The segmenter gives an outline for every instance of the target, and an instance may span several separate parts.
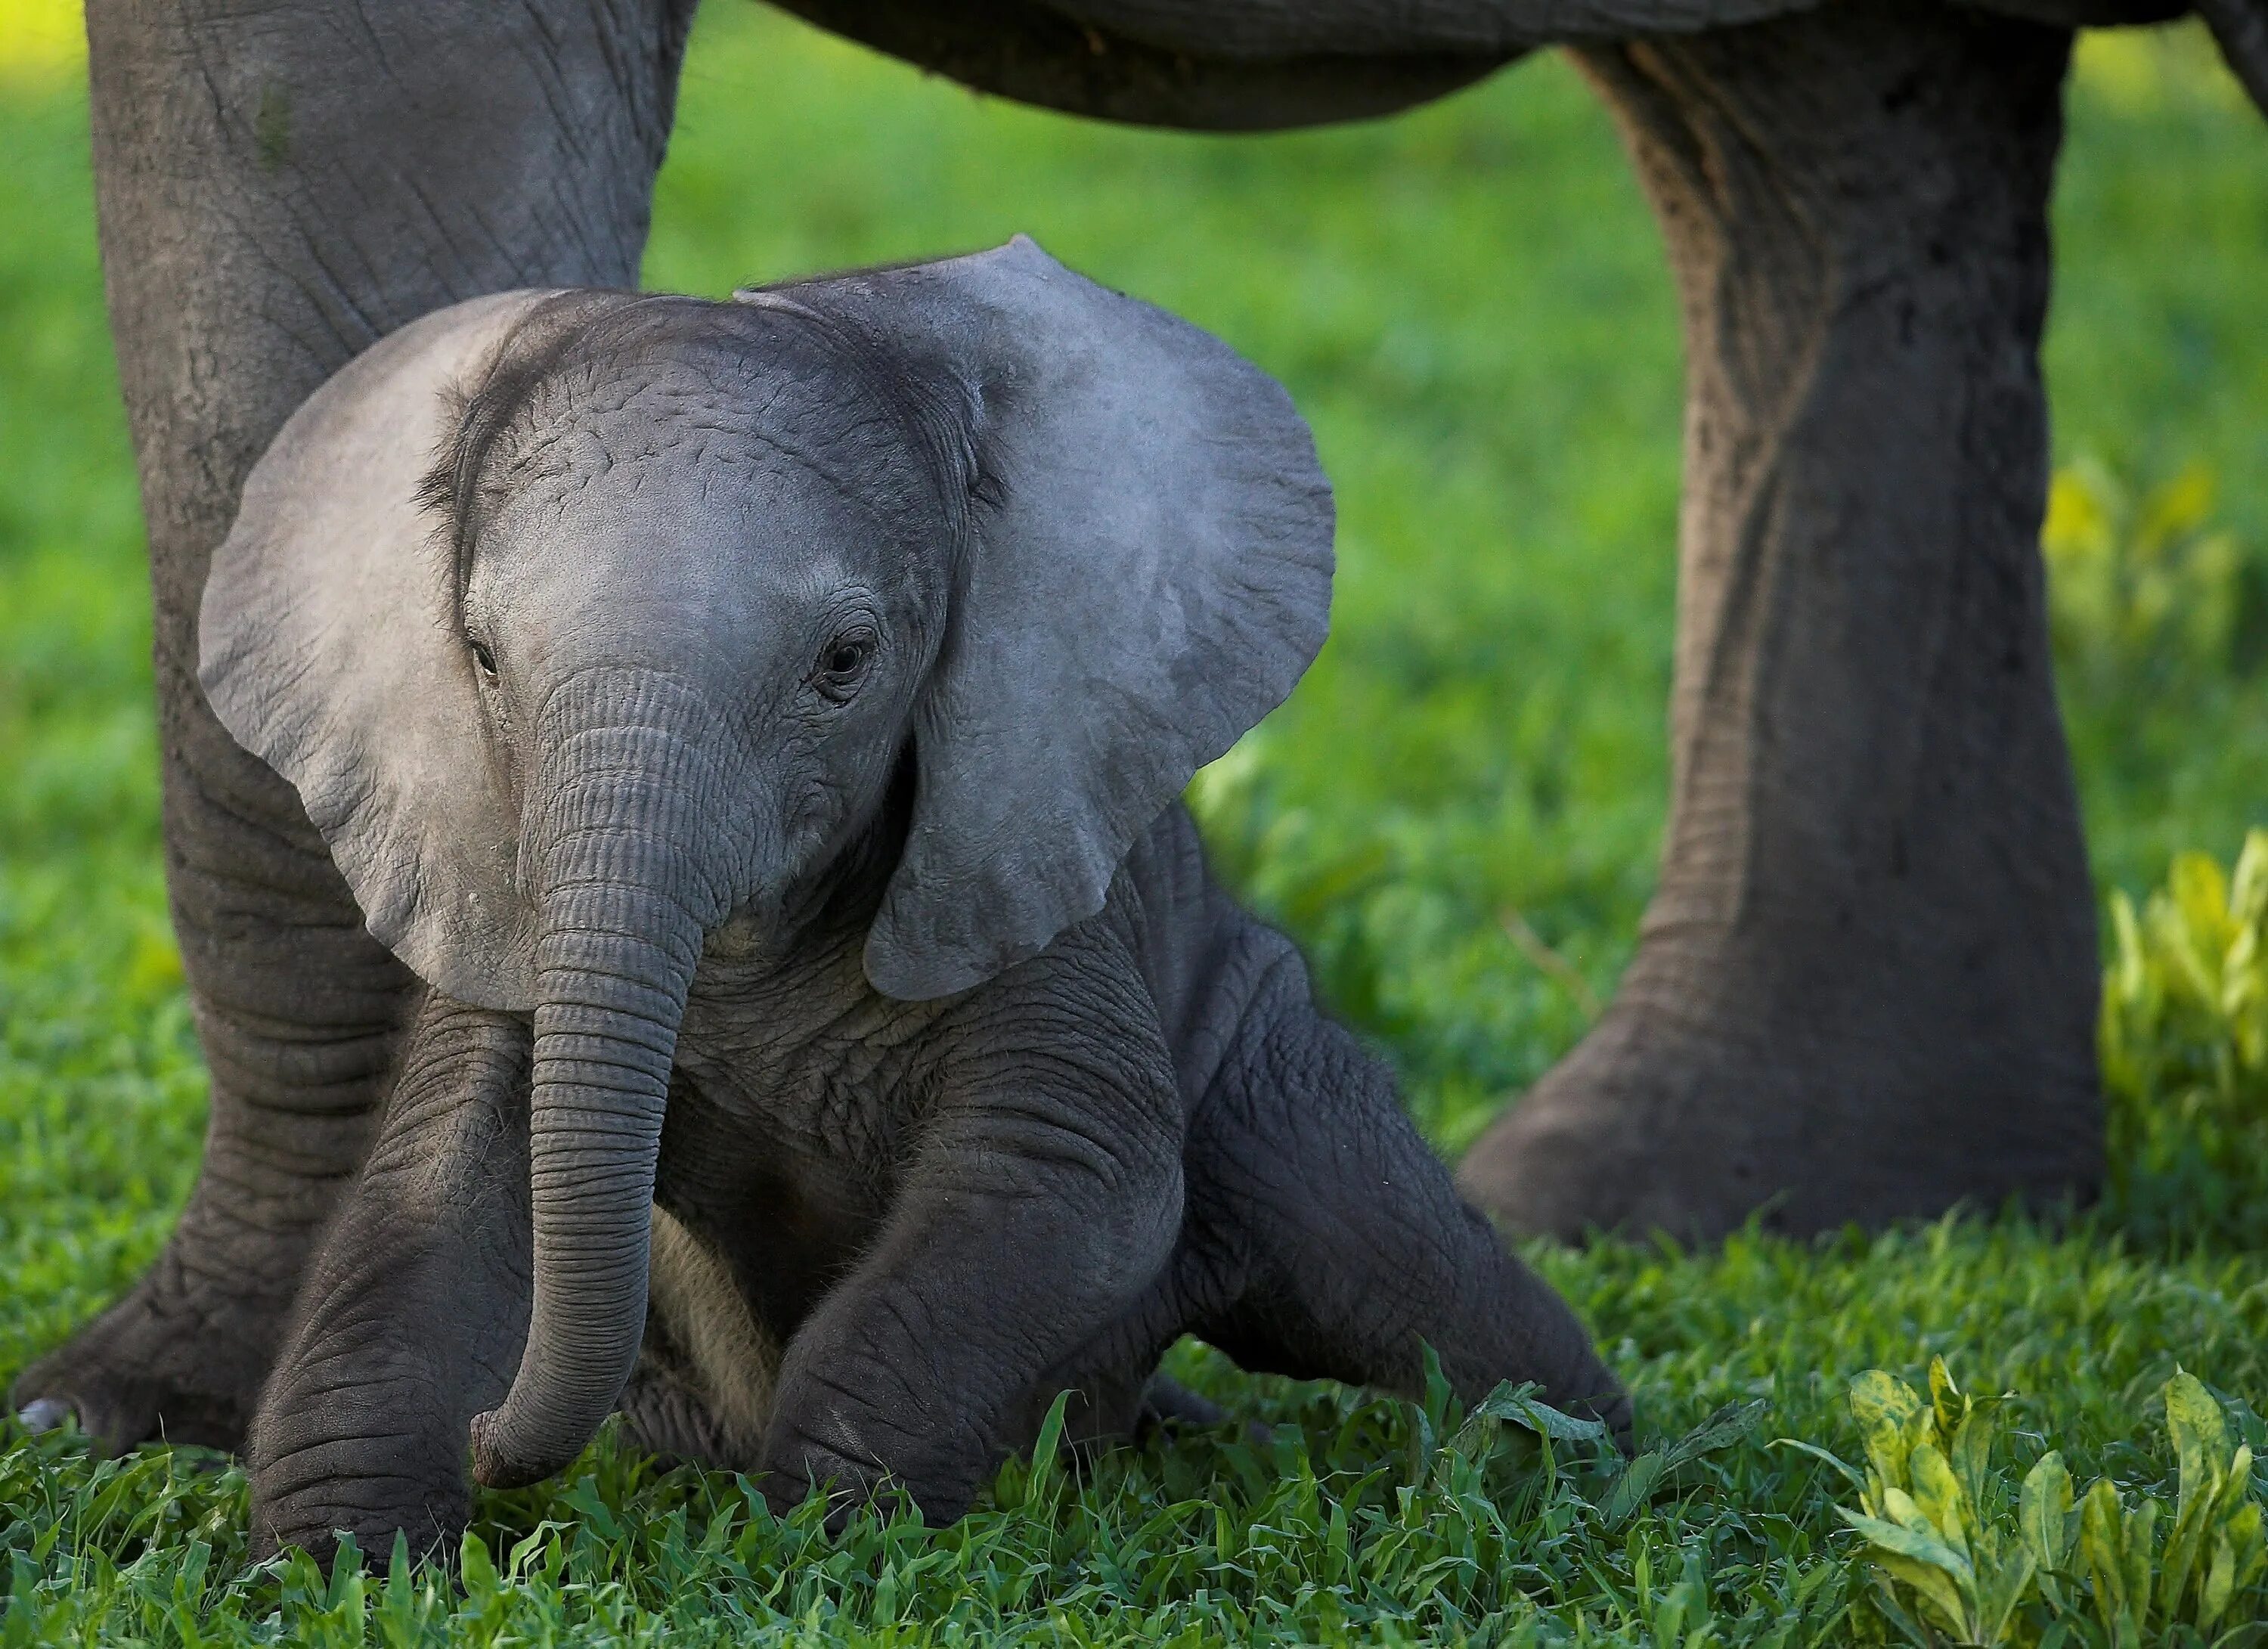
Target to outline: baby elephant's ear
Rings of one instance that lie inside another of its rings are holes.
[[[921,999],[963,990],[1031,955],[1099,907],[1128,847],[1192,777],[1285,698],[1317,652],[1328,630],[1334,511],[1309,431],[1280,385],[1216,339],[1171,314],[1080,278],[1021,237],[1005,247],[934,265],[843,277],[779,294],[905,350],[925,377],[947,365],[976,423],[974,483],[948,632],[916,722],[918,789],[909,838],[865,951],[867,975],[887,995]]]
[[[475,669],[454,620],[454,565],[444,511],[421,503],[422,485],[453,436],[462,401],[515,327],[548,293],[512,293],[475,300],[428,316],[384,339],[328,380],[294,414],[249,475],[232,530],[214,556],[201,607],[200,684],[229,733],[293,784],[376,936],[421,976],[463,1001],[496,1009],[532,1005],[533,934],[527,906],[513,887],[518,821],[484,732]]]

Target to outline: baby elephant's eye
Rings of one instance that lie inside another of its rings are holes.
[[[862,626],[836,635],[821,652],[810,681],[822,695],[836,703],[845,702],[856,689],[880,641],[873,629]]]
[[[485,643],[476,637],[468,637],[475,662],[483,675],[493,679],[497,673],[493,655]]]

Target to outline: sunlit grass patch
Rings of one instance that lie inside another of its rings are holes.
[[[36,84],[65,81],[83,72],[86,52],[82,6],[75,0],[0,0],[0,85],[11,80]]]

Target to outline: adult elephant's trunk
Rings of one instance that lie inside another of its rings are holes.
[[[472,1424],[475,1476],[490,1487],[517,1487],[556,1473],[576,1457],[615,1405],[638,1354],[645,1316],[651,1206],[676,1034],[705,931],[724,903],[688,847],[715,823],[698,744],[638,725],[618,703],[612,722],[549,741],[546,770],[578,776],[543,784],[539,872],[543,902],[534,1043],[530,1162],[534,1270],[531,1315],[519,1369],[505,1401]]]

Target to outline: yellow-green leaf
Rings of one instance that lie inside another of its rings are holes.
[[[1930,1402],[1940,1438],[1949,1438],[1967,1411],[1968,1406],[1951,1376],[1942,1356],[1933,1356],[1927,1372]]]
[[[2126,1570],[2124,1594],[2138,1625],[2146,1617],[2150,1593],[2151,1562],[2155,1550],[2154,1527],[2161,1510],[2158,1501],[2146,1498],[2126,1516],[2124,1545]]]
[[[2011,1625],[2036,1578],[2036,1557],[2028,1546],[2019,1544],[2013,1555],[1989,1574],[1980,1572],[1976,1616],[1970,1625],[1970,1636],[1977,1643],[1996,1644],[2006,1641]]]
[[[1925,1413],[1924,1404],[1910,1387],[1888,1372],[1877,1369],[1862,1373],[1852,1381],[1848,1401],[1873,1465],[1887,1487],[1903,1487],[1907,1480],[1907,1458],[1915,1439],[1918,1423]]]
[[[1984,1516],[1992,1477],[1989,1454],[1997,1422],[1997,1402],[1973,1402],[1954,1433],[1948,1458],[1965,1495],[1969,1518],[1972,1520]]]
[[[2115,1489],[2107,1478],[2097,1480],[2082,1498],[2078,1546],[2105,1630],[2117,1636],[2119,1622],[2130,1614],[2124,1556],[2125,1519]]]
[[[1922,1616],[1933,1618],[1957,1638],[1970,1638],[1971,1621],[1968,1601],[1956,1580],[1935,1565],[1899,1554],[1883,1551],[1878,1548],[1869,1552],[1869,1560],[1885,1575],[1913,1591]]]
[[[2220,1492],[2213,1513],[2217,1517],[2228,1516],[2247,1502],[2250,1493],[2253,1456],[2249,1445],[2240,1445],[2230,1459],[2220,1483]]]
[[[1944,1572],[1962,1592],[1974,1594],[1975,1579],[1970,1562],[1925,1525],[1918,1527],[1869,1517],[1838,1507],[1838,1514],[1881,1553],[1910,1558]]]
[[[2210,1565],[2199,1594],[2195,1619],[2199,1630],[2209,1632],[2227,1608],[2235,1588],[2236,1561],[2233,1547],[2226,1538],[2215,1537]]]
[[[1915,1505],[1948,1544],[1965,1557],[1970,1556],[1969,1522],[1962,1490],[1943,1454],[1934,1445],[1925,1443],[1912,1449],[1908,1461]]]

